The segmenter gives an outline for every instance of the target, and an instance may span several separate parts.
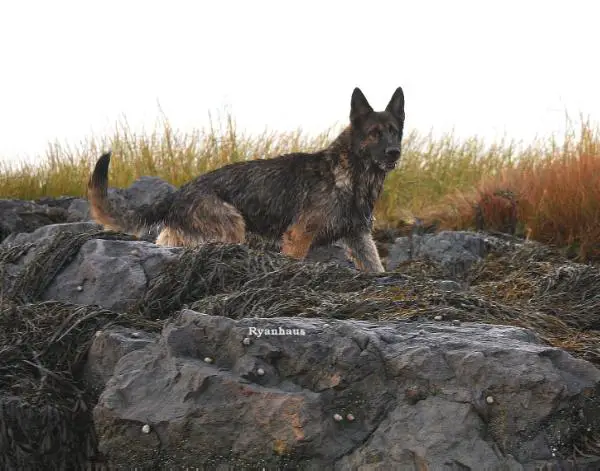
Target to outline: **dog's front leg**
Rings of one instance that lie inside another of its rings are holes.
[[[362,232],[355,235],[344,238],[344,241],[350,252],[350,256],[359,270],[369,272],[375,272],[380,273],[385,271],[381,261],[374,241],[370,232]]]

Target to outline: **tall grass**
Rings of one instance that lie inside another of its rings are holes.
[[[567,247],[575,258],[581,261],[600,260],[600,130],[588,121],[583,121],[578,132],[570,129],[560,144],[552,138],[525,149],[513,163],[502,168],[495,174],[482,179],[470,188],[451,191],[433,207],[429,207],[427,218],[437,220],[441,228],[456,229],[480,228],[505,231],[510,228],[514,232],[532,239],[560,247]]]
[[[230,163],[247,159],[266,158],[282,153],[306,149],[315,149],[324,145],[331,139],[330,130],[316,136],[306,136],[300,130],[286,133],[264,133],[252,136],[240,133],[233,119],[229,114],[225,119],[211,124],[206,128],[185,132],[173,129],[168,120],[161,116],[152,132],[135,133],[124,119],[117,123],[111,137],[92,138],[75,146],[56,142],[49,145],[45,155],[35,163],[0,163],[0,198],[34,199],[44,196],[85,196],[85,188],[91,169],[101,153],[109,149],[113,151],[109,177],[111,186],[124,188],[143,175],[158,176],[178,186],[197,175]]]
[[[506,139],[491,145],[476,137],[460,140],[450,133],[439,138],[410,131],[404,136],[402,165],[389,175],[376,209],[377,226],[392,227],[411,222],[416,217],[438,221],[441,228],[466,229],[478,227],[482,221],[486,229],[506,230],[507,225],[534,239],[550,243],[575,247],[579,258],[600,258],[600,249],[596,241],[600,235],[600,132],[585,120],[580,129],[568,131],[560,145],[553,137],[525,146]],[[340,132],[341,128],[331,128],[314,137],[297,131],[250,135],[240,132],[232,115],[226,115],[224,119],[213,121],[207,127],[187,132],[175,131],[165,117],[160,118],[151,132],[134,133],[125,119],[117,123],[112,136],[92,138],[75,146],[56,142],[49,145],[46,154],[35,163],[0,163],[0,198],[35,199],[46,196],[84,196],[86,183],[93,165],[101,152],[112,148],[114,157],[110,170],[110,185],[125,188],[141,175],[156,175],[178,186],[197,175],[236,161],[272,157],[287,152],[316,150],[325,146]]]

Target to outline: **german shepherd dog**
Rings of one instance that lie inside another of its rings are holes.
[[[281,253],[297,259],[303,259],[311,247],[340,241],[347,246],[351,258],[360,271],[384,272],[372,235],[373,209],[382,189],[387,173],[395,168],[401,156],[401,145],[405,118],[403,89],[398,87],[384,111],[375,112],[359,88],[355,88],[351,96],[350,125],[327,147],[314,153],[291,153],[268,159],[247,161],[231,164],[199,176],[156,204],[144,206],[132,218],[113,208],[107,195],[110,152],[100,157],[88,182],[88,194],[93,218],[107,229],[140,235],[157,225],[160,229],[156,244],[168,246],[195,246],[207,243],[245,243],[247,232],[281,242]]]

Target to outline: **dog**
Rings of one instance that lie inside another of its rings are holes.
[[[363,272],[384,272],[372,235],[373,211],[387,174],[396,167],[401,157],[401,146],[405,118],[403,89],[398,86],[384,111],[375,112],[359,88],[353,90],[350,105],[350,124],[325,148],[314,153],[301,152],[285,154],[274,158],[233,163],[198,176],[155,204],[143,206],[134,216],[112,208],[107,193],[110,152],[103,154],[97,162],[88,182],[88,196],[93,219],[107,229],[127,233],[140,234],[152,227],[160,226],[157,245],[191,247],[209,243],[244,243],[248,233],[279,241],[282,253],[298,260],[304,259],[311,247],[339,242],[345,244],[356,267]]]

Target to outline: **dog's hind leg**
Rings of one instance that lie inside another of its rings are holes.
[[[381,261],[374,241],[370,232],[361,232],[361,233],[344,238],[344,241],[350,251],[350,257],[354,262],[357,268],[362,271],[381,273],[385,271]]]
[[[231,244],[244,243],[246,231],[244,218],[238,210],[232,205],[211,194],[205,194],[195,200],[193,205],[178,211],[170,218],[158,238],[156,243],[160,245],[193,247],[208,243],[227,243]]]
[[[159,234],[156,240],[156,244],[158,245],[170,247],[192,247],[198,245],[196,240],[190,233],[178,228],[173,228],[166,225]]]

